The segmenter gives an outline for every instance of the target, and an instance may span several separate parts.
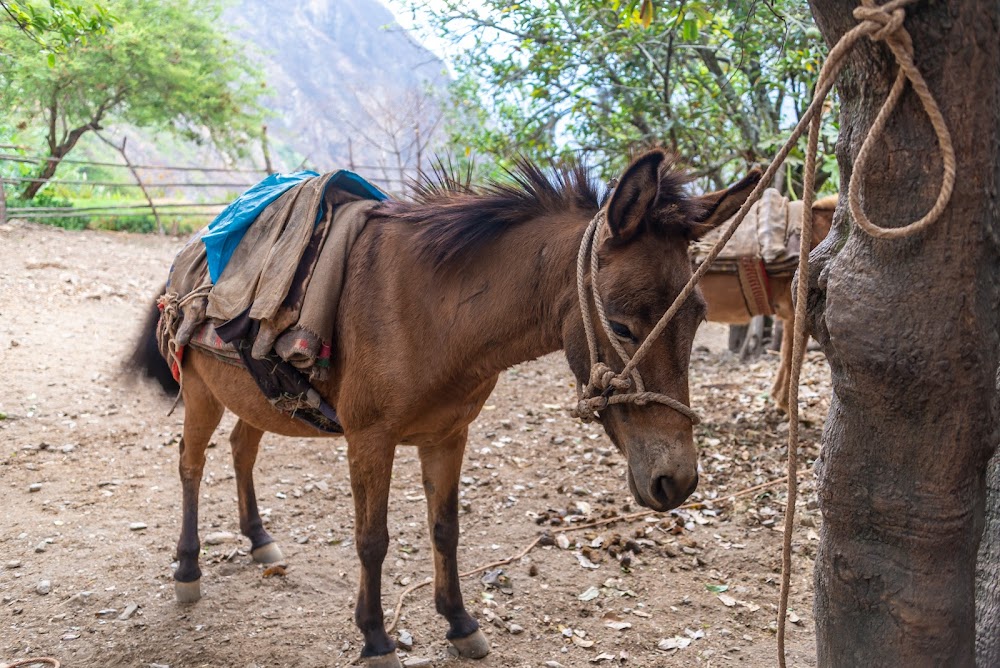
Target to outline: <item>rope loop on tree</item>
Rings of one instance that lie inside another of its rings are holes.
[[[903,25],[905,12],[902,6],[890,7],[893,3],[882,6],[875,6],[872,0],[862,0],[862,5],[854,9],[853,16],[862,22],[859,27],[865,30],[872,41],[884,41],[893,53],[899,67],[894,83],[867,135],[857,156],[849,184],[848,197],[852,217],[863,230],[872,237],[883,239],[896,239],[908,237],[926,228],[937,220],[950,200],[955,180],[956,162],[950,134],[937,103],[913,61],[914,51],[911,37]],[[935,204],[922,218],[905,226],[896,228],[883,228],[873,223],[864,212],[861,203],[860,182],[875,142],[881,137],[889,116],[897,105],[907,80],[919,98],[937,137],[943,164],[942,182]]]

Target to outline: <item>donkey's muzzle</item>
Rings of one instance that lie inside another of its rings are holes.
[[[636,482],[630,466],[627,477],[630,490],[637,503],[642,506],[660,512],[666,512],[679,506],[697,489],[698,475],[695,471],[693,476],[680,478],[672,475],[661,475],[651,480],[648,488],[643,489]]]

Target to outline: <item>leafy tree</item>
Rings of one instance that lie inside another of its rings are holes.
[[[111,31],[67,45],[65,51],[50,68],[47,56],[31,41],[22,38],[19,26],[9,21],[0,26],[0,105],[8,110],[8,120],[22,129],[38,129],[44,133],[49,159],[36,175],[38,182],[29,184],[20,197],[29,201],[44,183],[55,174],[59,163],[87,132],[101,129],[105,123],[128,123],[138,126],[171,131],[198,142],[208,141],[233,153],[238,153],[246,138],[259,132],[259,108],[256,102],[262,87],[258,74],[243,56],[243,49],[219,30],[219,8],[213,2],[142,0],[109,0],[107,10],[119,20]]]
[[[85,42],[91,35],[105,34],[117,19],[102,5],[94,3],[83,5],[62,0],[48,0],[48,7],[5,0],[0,0],[0,9],[25,35],[36,42],[48,55],[49,64],[54,67],[56,54],[63,52],[71,44],[78,42]]]
[[[464,95],[479,86],[477,103],[487,109],[493,122],[464,140],[475,149],[495,155],[589,153],[610,170],[617,170],[634,147],[659,142],[686,157],[696,173],[720,184],[746,163],[769,158],[782,131],[794,123],[808,102],[824,46],[805,5],[801,0],[778,0],[768,3],[740,0],[712,3],[697,0],[531,0],[514,4],[506,0],[485,0],[472,6],[462,0],[443,0],[432,6],[410,1],[412,11],[422,13],[439,34],[459,47],[453,61]]]

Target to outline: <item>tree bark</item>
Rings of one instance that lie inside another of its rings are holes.
[[[1000,349],[1000,4],[967,0],[924,2],[908,6],[905,26],[912,35],[917,63],[953,135],[958,177],[950,203],[939,220],[927,230],[902,240],[873,240],[851,222],[844,206],[837,211],[833,232],[813,253],[809,305],[814,334],[831,364],[833,394],[818,471],[820,504],[824,519],[815,575],[818,666],[972,666],[975,661],[975,569],[984,520],[986,465],[997,443],[1000,408],[994,382]],[[924,215],[936,198],[942,175],[940,149],[917,97],[908,87],[863,175],[862,206],[874,223],[889,227],[900,227]],[[897,68],[887,47],[864,40],[853,52],[838,83],[842,107],[838,151],[843,184],[849,182],[854,159],[890,87]],[[856,0],[810,0],[819,27],[830,45],[856,23],[851,14]]]
[[[985,525],[977,563],[976,584],[976,604],[977,626],[976,651],[977,665],[985,667],[990,666],[1000,666],[1000,454],[993,454],[987,474],[987,493]],[[997,391],[1000,392],[1000,370],[998,370]]]

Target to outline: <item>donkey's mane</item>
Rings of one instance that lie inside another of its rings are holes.
[[[543,166],[522,156],[501,178],[489,180],[485,185],[472,186],[470,173],[459,174],[449,166],[437,164],[431,175],[424,175],[415,186],[412,199],[390,201],[379,208],[376,215],[420,226],[420,230],[416,237],[422,255],[440,269],[486,245],[513,227],[544,215],[577,210],[585,214],[581,219],[592,217],[605,204],[609,190],[596,182],[588,165],[568,163]],[[660,175],[660,200],[681,203],[687,198],[683,188],[688,179],[683,173],[673,170],[674,160],[670,157]]]
[[[378,209],[377,215],[415,225],[421,228],[416,237],[422,255],[439,269],[481,248],[515,226],[546,214],[576,210],[594,215],[603,204],[607,193],[595,183],[588,168],[581,165],[564,165],[545,168],[526,158],[520,158],[504,177],[492,179],[482,186],[470,185],[470,174],[460,175],[448,166],[437,164],[433,174],[423,176],[415,186],[411,201],[390,201]]]

